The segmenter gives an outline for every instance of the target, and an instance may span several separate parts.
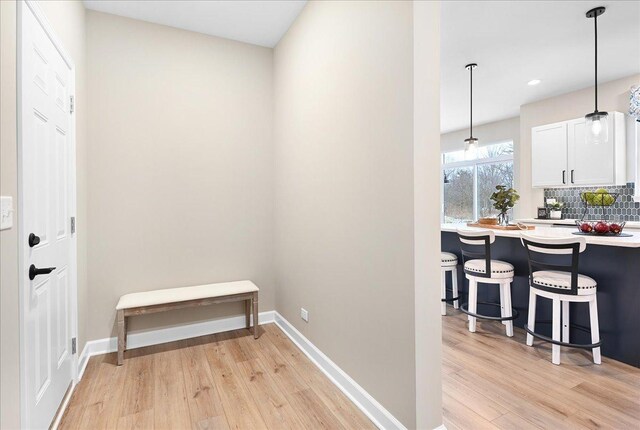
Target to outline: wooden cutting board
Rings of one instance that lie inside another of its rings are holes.
[[[467,223],[467,226],[472,227],[491,229],[498,230],[534,230],[536,226],[524,226],[527,228],[521,228],[517,225],[511,225],[505,226],[485,224],[473,223]]]

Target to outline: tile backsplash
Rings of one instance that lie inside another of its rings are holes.
[[[607,219],[623,221],[640,221],[640,202],[634,202],[633,198],[634,192],[634,183],[629,183],[624,186],[619,186],[601,187],[612,193],[619,193],[618,199],[614,205],[606,209]],[[558,201],[564,204],[562,216],[565,219],[580,219],[583,213],[584,207],[579,194],[586,191],[595,191],[600,186],[592,186],[590,187],[550,188],[544,190],[544,198],[554,198]],[[602,217],[602,208],[598,208],[590,207],[587,217],[589,219],[598,219]]]

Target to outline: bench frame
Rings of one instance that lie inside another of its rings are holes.
[[[251,325],[251,313],[253,309],[253,324],[254,338],[258,339],[258,308],[259,304],[258,295],[258,291],[246,293],[192,300],[129,308],[117,310],[117,315],[116,317],[118,336],[117,365],[122,365],[124,360],[124,353],[127,349],[127,327],[128,317],[191,307],[196,307],[229,302],[241,301],[245,301],[245,308],[246,328],[249,329]]]

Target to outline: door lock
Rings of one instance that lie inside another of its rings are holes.
[[[29,270],[29,279],[33,281],[35,277],[39,275],[48,274],[52,272],[52,271],[56,269],[56,267],[42,268],[36,268],[36,266],[32,264],[31,263]]]
[[[40,243],[40,238],[36,235],[34,233],[30,233],[28,240],[29,247],[31,247],[32,248]]]

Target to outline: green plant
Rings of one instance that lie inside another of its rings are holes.
[[[498,210],[503,214],[513,207],[520,197],[517,191],[512,188],[508,188],[504,185],[497,185],[496,188],[497,191],[492,194],[490,198],[494,202],[493,207]]]
[[[552,210],[556,211],[561,210],[564,205],[563,203],[559,202],[554,202],[556,203],[549,204],[548,207]]]

